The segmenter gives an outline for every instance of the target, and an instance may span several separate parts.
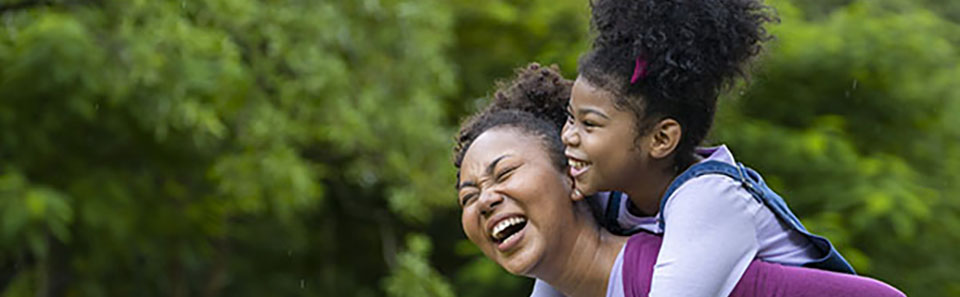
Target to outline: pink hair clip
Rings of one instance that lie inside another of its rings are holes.
[[[644,79],[647,75],[647,67],[648,63],[641,55],[636,58],[634,71],[630,81],[631,85],[640,79]]]

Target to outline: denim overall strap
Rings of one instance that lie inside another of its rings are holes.
[[[624,199],[627,199],[622,192],[612,191],[609,194],[606,207],[604,207],[595,199],[586,199],[591,202],[591,208],[593,208],[593,216],[606,230],[616,235],[623,236],[630,236],[640,232],[646,232],[654,235],[653,231],[644,229],[642,225],[633,226],[625,229],[619,222],[620,211]]]
[[[729,164],[723,162],[710,160],[693,165],[677,177],[676,177],[662,197],[659,209],[660,211],[660,217],[658,223],[660,229],[665,231],[665,221],[663,215],[663,210],[670,196],[682,185],[691,179],[706,174],[721,174],[726,175],[736,180],[743,182],[745,180],[740,167],[735,167]],[[758,201],[762,201],[751,189],[751,184],[744,182],[744,186]]]
[[[627,236],[635,233],[630,230],[626,230],[620,226],[618,219],[621,204],[624,195],[620,192],[615,191],[610,193],[609,200],[601,221],[603,226],[612,233],[623,236]]]
[[[661,199],[660,210],[660,216],[658,223],[661,230],[665,231],[665,220],[663,211],[670,196],[683,184],[693,178],[707,174],[722,174],[740,182],[746,191],[755,199],[761,202],[773,212],[779,220],[786,223],[793,229],[808,238],[821,252],[821,257],[803,265],[803,266],[845,273],[855,274],[852,267],[837,251],[827,239],[809,232],[792,212],[782,198],[768,187],[757,172],[739,163],[735,166],[724,162],[710,160],[693,165],[673,181]]]

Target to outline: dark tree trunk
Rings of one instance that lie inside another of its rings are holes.
[[[39,290],[37,292],[37,297],[62,297],[66,296],[67,289],[71,280],[71,273],[69,249],[65,244],[51,234],[47,233],[47,254],[45,259],[41,260],[41,273]]]

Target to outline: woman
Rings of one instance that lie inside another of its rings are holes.
[[[563,113],[563,105],[569,93],[570,82],[561,78],[555,71],[534,64],[521,71],[513,83],[501,87],[490,107],[469,119],[460,130],[454,163],[458,170],[457,188],[464,232],[486,255],[511,273],[541,279],[567,296],[646,296],[660,244],[660,237],[644,233],[626,237],[613,235],[598,224],[590,207],[579,196],[573,195],[573,180],[566,174],[567,164],[559,137],[559,128],[567,118]],[[883,283],[867,278],[818,270],[785,266],[754,260],[730,296],[904,296],[901,292]]]

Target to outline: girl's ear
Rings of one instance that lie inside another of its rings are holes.
[[[652,132],[650,152],[650,156],[655,159],[661,159],[670,156],[675,150],[679,144],[682,134],[682,130],[679,122],[671,118],[665,118],[658,123],[653,127]]]

